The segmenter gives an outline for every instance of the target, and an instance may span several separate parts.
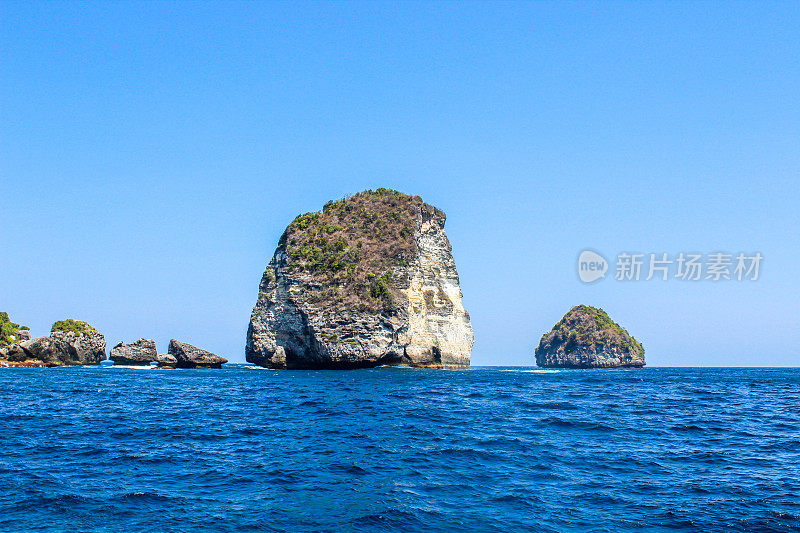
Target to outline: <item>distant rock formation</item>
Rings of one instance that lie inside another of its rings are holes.
[[[579,305],[570,310],[552,329],[542,337],[535,351],[536,364],[541,367],[566,368],[639,368],[645,366],[644,347],[624,329],[610,319],[602,309],[584,305]]]
[[[121,342],[114,346],[110,353],[110,359],[117,365],[149,365],[157,360],[158,355],[157,353],[156,344],[154,340],[142,338],[131,344],[127,345]]]
[[[50,337],[42,337],[25,340],[0,348],[0,358],[8,362],[9,366],[57,366],[97,364],[106,359],[105,352],[106,343],[103,336],[87,323],[70,319],[57,322],[53,325]]]
[[[229,361],[222,357],[196,347],[195,346],[172,339],[170,342],[168,352],[175,360],[175,367],[180,368],[221,368],[221,365]],[[170,364],[165,362],[165,367]]]
[[[262,278],[257,302],[252,313],[247,335],[246,361],[265,367],[297,369],[343,369],[392,365],[445,368],[468,367],[474,338],[469,316],[463,306],[458,274],[445,231],[445,214],[416,197],[387,189],[377,189],[325,204],[323,211],[299,215],[286,229]]]

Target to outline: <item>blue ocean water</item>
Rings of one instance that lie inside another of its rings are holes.
[[[0,369],[0,531],[434,531],[800,531],[800,369],[675,369],[546,371],[527,368],[475,368],[461,372],[386,368],[337,372],[289,372],[234,366],[220,370],[150,370],[108,367]]]

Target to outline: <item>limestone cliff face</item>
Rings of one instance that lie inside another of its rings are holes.
[[[383,188],[326,204],[324,212],[301,215],[287,228],[261,281],[258,300],[253,310],[247,334],[246,357],[248,362],[271,368],[318,369],[340,369],[394,365],[452,368],[469,366],[473,337],[469,316],[463,306],[459,280],[449,241],[444,231],[445,214],[419,199]]]
[[[579,305],[570,310],[549,332],[543,335],[535,352],[536,364],[541,367],[570,368],[639,368],[645,366],[644,347],[618,324],[610,319],[604,310],[584,305]]]

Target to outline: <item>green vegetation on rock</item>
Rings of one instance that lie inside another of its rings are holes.
[[[617,345],[626,353],[644,353],[644,349],[641,343],[634,338],[623,328],[611,319],[603,309],[585,305],[578,305],[572,309],[554,326],[552,330],[543,336],[536,350],[546,352],[563,345],[564,351],[568,353],[576,348],[595,344],[600,350],[604,347]]]
[[[380,188],[362,192],[340,200],[327,202],[322,211],[300,215],[290,224],[282,238],[288,258],[287,269],[291,274],[302,275],[305,288],[311,293],[307,301],[321,306],[378,313],[395,311],[402,295],[397,286],[402,281],[392,272],[395,267],[405,266],[416,253],[416,246],[413,237],[416,218],[423,203],[420,197],[406,195],[392,189]]]
[[[28,326],[21,326],[18,324],[12,322],[6,312],[0,312],[0,347],[9,345],[17,342],[17,337],[16,332],[23,330],[29,330]]]
[[[76,335],[89,335],[96,331],[92,326],[85,322],[71,319],[65,319],[54,323],[51,329],[51,332],[61,331],[66,332],[72,332]]]

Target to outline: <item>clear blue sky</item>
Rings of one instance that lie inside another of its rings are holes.
[[[326,200],[380,185],[418,195],[448,213],[447,227],[476,334],[473,364],[533,364],[533,347],[573,304],[600,305],[645,344],[649,365],[800,365],[800,3],[607,3],[265,3],[32,3],[0,2],[0,308],[41,335],[58,319],[72,317],[92,322],[110,343],[153,337],[163,352],[173,336],[242,362],[246,328],[262,273],[285,226],[299,213],[319,209]],[[586,246],[603,252],[760,251],[765,257],[758,282],[579,282],[574,260]]]

